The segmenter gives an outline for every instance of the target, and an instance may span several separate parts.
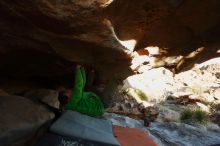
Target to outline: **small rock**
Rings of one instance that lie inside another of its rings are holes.
[[[220,88],[219,88],[215,90],[213,94],[215,99],[220,100]]]
[[[145,112],[145,116],[149,116],[148,117],[150,116],[157,117],[158,113],[159,115],[159,111],[158,107],[154,106],[149,106],[151,107],[147,107],[144,112]]]
[[[192,100],[199,100],[201,96],[200,95],[192,94],[193,95],[189,95],[188,98]]]
[[[133,110],[132,108],[132,113],[135,115],[141,115],[141,113],[138,108],[134,108]],[[140,118],[141,118],[141,117],[140,116]]]
[[[206,125],[207,130],[215,131],[219,131],[220,129],[220,127],[216,124],[210,122],[209,121]]]
[[[151,122],[152,122],[156,120],[159,114],[159,109],[155,106],[150,106],[152,107],[148,107],[145,109],[144,109],[143,113],[144,111],[143,116],[144,114],[144,122],[148,122],[146,123]]]
[[[114,107],[111,109],[114,111],[119,111],[123,110],[121,104],[117,103],[116,103]]]
[[[126,104],[121,104],[122,110],[126,112],[129,112],[129,109],[124,105]]]
[[[149,65],[142,65],[137,68],[138,73],[143,73],[153,68]]]
[[[176,98],[176,102],[184,105],[195,103],[201,100],[199,98],[201,97],[197,95],[188,95],[190,96],[186,95],[186,96],[182,96],[178,98]]]
[[[205,111],[209,113],[210,112],[210,108],[207,106],[199,102],[196,102],[196,106],[197,104],[201,109],[201,110]]]
[[[212,102],[216,99],[212,96],[214,95],[210,95],[209,93],[204,93],[200,95],[203,97],[204,101],[208,102]]]
[[[180,114],[176,111],[172,110],[167,107],[163,106],[159,106],[159,113],[158,120],[161,121],[171,122],[172,121],[179,121]]]
[[[125,103],[126,108],[131,109],[131,104],[129,103]]]
[[[135,69],[139,66],[143,64],[144,63],[149,61],[149,57],[146,55],[140,55],[142,56],[137,56],[134,58],[133,59],[131,63],[132,63],[131,68],[132,69],[134,70]]]
[[[178,98],[179,97],[185,96],[189,96],[193,94],[192,92],[188,91],[176,91],[178,92],[174,92],[173,96]]]
[[[212,114],[210,118],[212,122],[213,122],[219,125],[220,127],[220,113],[216,113]]]
[[[216,104],[220,104],[220,100],[215,100],[214,103]]]

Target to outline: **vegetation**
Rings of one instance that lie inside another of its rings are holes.
[[[127,91],[127,93],[131,96],[135,97],[136,98],[140,98],[142,100],[147,100],[148,98],[147,97],[141,90],[132,88],[128,88]]]
[[[191,91],[196,94],[198,95],[202,95],[200,94],[203,93],[209,90],[209,88],[204,86],[199,85],[195,85],[191,87]]]
[[[195,122],[202,123],[206,123],[208,120],[208,116],[207,112],[203,111],[199,109],[198,108],[195,112],[194,110],[194,118]]]
[[[190,109],[185,109],[185,110],[181,112],[180,116],[180,120],[184,122],[185,122],[192,119],[193,115],[193,111]]]
[[[188,122],[194,123],[205,124],[208,120],[208,113],[204,111],[203,111],[200,109],[193,109],[195,110],[189,109],[185,109],[185,110],[181,112],[180,119],[183,122],[185,122],[190,123]]]

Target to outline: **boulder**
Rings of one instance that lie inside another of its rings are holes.
[[[1,88],[0,90],[0,96],[8,96],[9,94],[3,90]]]
[[[35,89],[31,90],[25,93],[24,96],[25,97],[27,97],[34,101],[40,101],[46,104],[55,108],[59,109],[60,104],[59,101],[58,97],[59,95],[58,91],[49,89],[36,89],[34,90]]]
[[[158,106],[159,110],[159,113],[157,121],[171,122],[175,122],[179,121],[180,115],[180,113],[165,106],[160,105]]]
[[[209,113],[210,113],[211,110],[209,106],[199,102],[196,102],[196,104],[201,110],[206,112]]]
[[[36,104],[30,100],[26,98],[19,96],[0,96],[0,112],[1,116],[0,121],[0,146],[13,146],[23,144],[27,142],[35,136],[35,135],[39,129],[40,128],[44,125],[51,121],[54,117],[55,116],[53,112],[49,111],[48,109],[41,105]]]
[[[213,122],[219,125],[220,127],[220,112],[219,112],[212,114],[210,118],[212,122]]]
[[[162,67],[160,68],[158,68],[147,71],[141,74],[131,76],[124,80],[124,84],[121,90],[134,89],[140,90],[146,98],[147,101],[157,102],[164,101],[168,95],[170,91],[174,90],[174,85],[173,87],[174,82],[173,77],[173,73],[166,69]],[[136,98],[138,101],[140,97],[139,97],[133,97]]]
[[[194,99],[199,100],[203,102],[207,102],[212,103],[216,99],[217,101],[220,94],[220,89],[219,91],[220,85],[220,81],[217,75],[220,71],[219,63],[219,58],[215,58],[202,63],[197,65],[197,66],[192,69],[175,75],[174,80],[175,80],[177,84],[178,82],[182,84],[182,86],[175,86],[177,87],[175,91],[172,91],[172,95],[176,97],[187,96],[189,96],[190,99]]]

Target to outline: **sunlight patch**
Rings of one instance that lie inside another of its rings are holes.
[[[137,42],[137,41],[133,39],[129,40],[127,40],[123,41],[118,38],[116,34],[113,26],[112,25],[111,21],[107,19],[105,19],[104,21],[103,19],[103,24],[104,24],[109,27],[109,28],[111,31],[114,38],[123,46],[128,50],[132,52],[133,52],[134,49]]]
[[[107,0],[107,2],[106,2],[100,6],[105,7],[106,7],[110,5],[114,0]]]
[[[122,41],[118,39],[119,42],[125,47],[131,51],[133,51],[137,42],[135,42],[137,41],[133,39],[131,40]]]

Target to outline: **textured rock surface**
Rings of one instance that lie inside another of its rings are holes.
[[[215,90],[214,93],[214,98],[218,99],[219,101],[220,97],[220,88],[219,88]]]
[[[0,99],[0,112],[1,116],[0,121],[0,145],[3,146],[16,145],[23,144],[30,140],[36,133],[39,129],[42,126],[53,119],[55,115],[43,106],[35,104],[30,100],[23,97],[17,96],[1,96]]]
[[[125,116],[115,114],[105,113],[104,117],[112,122],[114,125],[125,126],[133,128],[141,128],[145,130],[159,146],[168,146],[172,145],[179,146],[200,145],[203,146],[215,144],[219,144],[220,140],[219,136],[220,132],[220,128],[216,125],[210,123],[205,126],[188,125],[188,124],[172,122],[152,122],[149,128],[144,127],[143,121],[141,121],[135,120]]]
[[[175,83],[173,79],[173,73],[168,70],[164,68],[156,68],[158,69],[153,69],[143,73],[143,74],[134,75],[129,77],[124,81],[124,86],[123,84],[122,90],[125,90],[129,88],[132,88],[141,90],[146,96],[148,101],[154,101],[159,102],[165,99],[169,91],[170,92],[173,88],[173,86]]]
[[[24,96],[25,97],[27,97],[36,102],[36,101],[38,102],[40,101],[46,104],[55,108],[59,109],[60,104],[58,98],[59,94],[58,91],[47,89],[35,89],[37,90],[32,90],[25,93]]]
[[[209,59],[208,61],[198,65],[194,68],[188,71],[183,72],[174,75],[173,73],[163,67],[149,70],[143,73],[130,76],[125,80],[122,85],[118,86],[117,93],[116,91],[113,99],[116,104],[108,109],[108,112],[118,113],[126,115],[134,118],[138,117],[142,119],[150,117],[154,117],[154,120],[167,122],[168,121],[180,121],[181,112],[188,108],[191,109],[200,109],[210,114],[210,120],[218,124],[219,116],[219,105],[218,94],[220,86],[220,82],[218,76],[220,71],[218,67],[220,62],[216,61],[211,64]],[[151,113],[151,109],[158,109],[156,115]]]
[[[157,67],[163,65],[169,64],[175,57],[180,55],[182,59],[178,64],[178,69],[188,69],[197,63],[215,56],[219,56],[220,20],[220,0],[166,0],[141,0],[137,1],[123,0],[24,0],[14,1],[0,0],[0,66],[1,70],[0,75],[1,82],[0,87],[10,93],[14,93],[19,94],[32,88],[47,88],[47,84],[60,85],[59,81],[65,79],[72,83],[74,69],[76,64],[82,64],[88,67],[94,68],[98,72],[97,77],[103,91],[110,94],[104,98],[112,98],[112,94],[118,83],[131,73],[129,66],[131,60],[128,54],[128,49],[135,49],[138,53],[145,48],[149,46],[157,46],[162,49],[165,53],[160,56],[153,56],[149,59],[150,52],[145,52],[145,56],[144,61],[140,62],[136,61],[134,68],[141,64],[145,64],[147,59],[150,65]],[[142,82],[146,79],[145,83],[146,87],[138,86],[153,101],[161,102],[170,96],[170,92],[176,93],[175,97],[181,97],[175,103],[186,104],[196,102],[198,97],[204,101],[220,103],[217,90],[219,87],[219,73],[215,69],[219,69],[219,65],[213,67],[209,66],[204,72],[202,68],[194,70],[179,75],[179,79],[173,77],[171,72],[163,68],[157,69],[158,73],[152,70],[150,74],[137,78]],[[17,84],[12,87],[7,78],[18,82],[31,79],[35,81],[40,79],[44,81],[44,86],[36,85],[32,83],[21,86]],[[144,72],[149,69],[149,66],[142,66],[138,72]],[[13,104],[23,102],[23,100],[14,100]],[[125,106],[121,108],[129,111],[130,109]],[[144,105],[152,105],[145,101]],[[56,84],[51,81],[58,79]],[[27,108],[33,109],[27,103]],[[207,91],[210,87],[214,90]],[[2,78],[7,83],[3,83]],[[129,102],[125,104],[134,104]]]
[[[102,24],[102,20],[100,14],[104,6],[107,1],[61,1],[49,1],[24,1],[16,2],[0,1],[1,17],[0,27],[1,33],[0,38],[0,65],[1,71],[0,76],[5,79],[10,78],[16,80],[23,78],[23,80],[29,80],[29,78],[34,78],[43,77],[45,84],[47,84],[45,78],[50,78],[49,83],[53,84],[54,80],[64,76],[71,82],[74,75],[75,64],[78,63],[95,68],[98,72],[98,76],[103,80],[107,80],[112,78],[112,72],[117,72],[118,69],[124,69],[126,74],[128,71],[128,59],[127,55],[115,47],[110,45],[114,43],[114,38],[110,36],[105,24]],[[109,46],[101,42],[103,38],[103,42],[110,40]],[[104,37],[101,33],[107,32]],[[116,43],[120,47],[120,44]]]
[[[220,81],[218,75],[220,71],[218,67],[220,62],[215,62],[214,64],[210,64],[199,68],[199,65],[191,70],[187,71],[177,74],[173,74],[168,70],[164,68],[158,68],[149,70],[144,72],[144,73],[131,76],[124,80],[124,83],[120,90],[124,91],[130,88],[141,90],[147,98],[146,100],[152,102],[152,101],[157,102],[163,101],[172,96],[177,98],[182,97],[187,97],[192,100],[200,100],[206,102],[212,102],[216,99],[217,100],[219,95]],[[138,97],[134,97],[138,102]],[[203,63],[206,64],[206,62]]]
[[[200,47],[208,42],[215,43],[219,37],[220,33],[218,27],[220,23],[220,13],[219,11],[220,1],[216,0],[209,1],[205,0],[200,1],[180,0],[171,0],[167,1],[159,0],[155,1],[149,0],[136,1],[134,2],[126,0],[102,0],[82,1],[78,0],[74,1],[44,0],[20,0],[19,2],[3,0],[0,3],[1,12],[0,27],[1,32],[0,51],[0,66],[3,70],[0,74],[17,76],[44,75],[62,75],[66,73],[72,72],[71,63],[69,67],[67,61],[93,65],[102,73],[117,71],[116,67],[127,63],[127,55],[121,51],[127,49],[120,41],[137,40],[136,49],[140,49],[150,45],[155,45],[168,49],[168,55],[187,54],[191,52],[195,47]],[[206,48],[211,55],[216,54],[216,49],[214,46]]]
[[[3,90],[1,88],[0,90],[0,96],[8,96],[9,94]]]
[[[206,126],[197,126],[189,125],[182,123],[171,122],[169,123],[153,123],[150,129],[149,129],[152,134],[158,137],[166,144],[163,145],[174,145],[181,146],[196,145],[207,146],[205,145],[219,144],[220,140],[219,136],[220,132],[220,128],[216,125],[211,124]]]

